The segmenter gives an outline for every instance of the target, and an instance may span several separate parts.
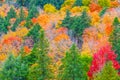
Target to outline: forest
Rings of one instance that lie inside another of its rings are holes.
[[[0,0],[0,80],[120,80],[120,0]]]

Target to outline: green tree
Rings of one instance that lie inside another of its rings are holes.
[[[33,24],[30,18],[26,18],[25,28],[26,26],[29,30],[33,25]]]
[[[26,80],[28,72],[28,67],[22,60],[22,56],[20,55],[17,57],[16,58],[11,54],[3,64],[3,65],[0,71],[0,79],[3,80]]]
[[[74,45],[76,44],[72,45],[72,46],[68,52],[66,52],[66,54],[64,58],[62,60],[62,64],[59,69],[59,75],[58,76],[59,80],[86,80],[87,78],[85,71],[84,71],[82,63],[80,57],[79,51],[77,47]]]
[[[8,27],[7,29],[8,25],[10,25],[8,19],[7,19],[0,17],[0,33],[7,33],[8,29]]]
[[[62,19],[62,23],[61,26],[64,27],[68,27],[66,28],[70,29],[71,23],[71,19],[69,10],[67,10],[66,13],[66,17],[65,17],[63,21]]]
[[[110,2],[112,1],[108,0],[98,0],[98,4],[102,7],[110,7]]]
[[[118,26],[114,26],[114,28],[113,32],[112,32],[110,37],[110,41],[112,45],[112,47],[116,54],[118,55],[117,59],[120,63],[120,48],[119,50],[120,46],[120,25],[116,25]]]
[[[102,71],[97,74],[94,76],[94,80],[120,80],[120,76],[118,75],[118,71],[114,69],[113,64],[112,66],[112,62],[107,62],[107,64],[103,67]]]
[[[109,8],[105,7],[104,7],[99,14],[99,16],[103,16],[107,10]]]
[[[73,20],[74,18],[73,25],[72,23],[71,27],[73,30],[76,36],[82,36],[83,33],[85,28],[88,28],[90,26],[90,22],[91,22],[90,18],[85,10],[82,12],[82,15],[78,17],[74,17]]]
[[[28,16],[28,18],[33,19],[31,18],[36,17],[40,14],[39,13],[35,5],[33,5],[29,11]]]
[[[25,14],[22,6],[20,9],[19,17],[20,21],[20,22],[24,20],[25,20]]]
[[[36,50],[32,53],[35,53],[37,56],[37,62],[36,60],[35,64],[38,64],[33,66],[29,69],[29,74],[28,79],[31,80],[50,80],[52,78],[52,74],[49,66],[50,64],[50,58],[48,57],[49,45],[48,41],[45,37],[44,32],[45,31],[41,30],[39,35],[39,39],[37,43],[35,45],[34,50]]]
[[[33,38],[34,42],[37,42],[39,39],[39,32],[41,28],[42,27],[38,24],[35,24],[32,29],[31,29],[27,35],[29,38],[31,36]]]
[[[114,26],[116,26],[120,24],[118,17],[115,17],[113,23]]]
[[[17,30],[16,29],[19,25],[21,21],[25,20],[25,15],[23,10],[23,6],[22,8],[21,6],[19,15],[16,19],[16,20],[11,29],[13,31]]]
[[[21,21],[20,22],[20,18],[16,18],[16,20],[11,29],[13,31],[15,31]]]
[[[7,13],[7,17],[8,19],[15,18],[16,18],[16,13],[13,7],[11,7],[9,12]]]
[[[82,37],[81,37],[84,31],[84,29],[89,27],[91,22],[91,20],[86,11],[87,10],[84,10],[81,15],[82,16],[78,16],[70,17],[70,15],[67,11],[67,14],[63,21],[62,20],[62,25],[61,26],[67,27],[69,31],[68,32],[69,36],[70,34],[71,39],[75,39],[73,40],[78,42],[76,42],[79,48],[81,48],[82,44]]]

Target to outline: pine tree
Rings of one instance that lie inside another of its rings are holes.
[[[120,76],[118,75],[118,71],[116,71],[113,67],[112,62],[107,62],[107,64],[103,67],[102,71],[97,74],[94,76],[94,80],[120,80]]]
[[[75,17],[72,25],[71,26],[71,27],[73,30],[76,36],[82,36],[83,33],[85,28],[88,28],[90,26],[90,22],[91,22],[90,18],[85,10],[82,12],[82,15],[78,17]]]
[[[66,28],[70,29],[71,21],[70,13],[68,9],[66,12],[66,17],[65,17],[63,21],[62,19],[62,23],[61,26],[64,27],[68,27]]]
[[[118,17],[115,17],[113,23],[114,26],[116,26],[120,24]]]
[[[29,30],[33,25],[33,24],[30,18],[27,17],[26,19],[25,28],[26,26]]]
[[[26,80],[27,78],[28,71],[28,67],[22,60],[22,56],[20,55],[17,57],[16,58],[11,54],[8,58],[4,63],[1,70],[0,71],[0,79],[3,80]]]
[[[113,32],[112,32],[110,37],[110,41],[112,45],[112,47],[116,54],[118,55],[117,59],[120,63],[120,48],[119,50],[120,46],[120,25],[116,26],[114,26],[114,28]]]
[[[40,14],[39,13],[35,5],[33,5],[29,11],[28,16],[28,18],[33,19],[31,18],[36,17]]]
[[[50,63],[50,59],[47,54],[48,53],[48,49],[49,45],[48,46],[48,41],[45,37],[44,32],[42,29],[40,32],[39,39],[34,48],[35,52],[34,50],[33,54],[34,52],[37,56],[37,60],[35,64],[37,65],[34,65],[30,68],[29,73],[28,79],[31,80],[50,80],[51,78],[51,73],[52,75],[50,68],[49,67]]]
[[[59,69],[59,75],[58,76],[59,80],[86,80],[87,78],[86,74],[83,68],[82,62],[81,61],[79,52],[78,48],[74,45],[72,45],[72,46],[68,52],[66,52],[66,54],[64,58],[62,60],[62,64]]]
[[[41,28],[42,27],[38,24],[35,24],[32,29],[31,29],[27,35],[28,37],[31,36],[35,43],[36,42],[39,40],[39,32]]]
[[[25,20],[25,15],[23,9],[23,7],[21,7],[20,10],[19,17],[16,18],[16,20],[11,29],[13,31],[15,31],[18,26],[19,25],[21,21]]]
[[[8,19],[15,18],[16,18],[16,13],[14,9],[12,8],[14,7],[11,7],[9,12],[7,13],[7,17]]]
[[[99,14],[99,16],[103,16],[107,10],[109,8],[106,7],[104,8],[103,8]]]
[[[20,21],[20,22],[24,20],[25,20],[25,16],[24,11],[22,6],[20,9],[19,17]]]
[[[8,30],[7,27],[9,25],[9,21],[6,20],[9,20],[1,17],[0,18],[0,33],[7,33]]]

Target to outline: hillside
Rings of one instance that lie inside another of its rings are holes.
[[[120,29],[120,0],[0,0],[0,80],[120,80]]]

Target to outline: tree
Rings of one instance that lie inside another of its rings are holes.
[[[20,9],[19,17],[20,21],[20,22],[24,20],[25,20],[25,16],[24,11],[22,6]]]
[[[39,35],[39,39],[37,43],[35,45],[34,49],[35,51],[34,52],[37,56],[37,61],[34,63],[37,65],[34,65],[30,68],[29,73],[28,79],[30,80],[34,80],[32,79],[37,80],[49,80],[53,77],[51,77],[52,74],[49,66],[50,64],[50,59],[47,54],[49,50],[48,47],[49,47],[48,42],[48,41],[45,37],[44,32],[45,31],[41,30]]]
[[[39,13],[35,5],[34,5],[29,9],[28,18],[32,19],[34,16],[36,18],[39,14]]]
[[[72,45],[72,46],[68,52],[66,52],[66,54],[64,58],[62,60],[62,65],[60,67],[59,71],[59,75],[58,76],[60,80],[86,80],[87,78],[88,77],[84,74],[86,74],[83,68],[83,67],[80,57],[78,48],[74,45],[76,44]]]
[[[8,28],[9,23],[8,19],[7,19],[0,17],[0,33],[7,33],[8,30],[7,26]]]
[[[14,9],[12,8],[14,7],[11,7],[9,12],[7,13],[7,17],[8,19],[15,18],[16,18],[16,13]]]
[[[35,43],[39,40],[39,32],[41,28],[42,27],[38,24],[35,24],[32,29],[31,29],[27,35],[28,37],[31,36]]]
[[[90,26],[90,22],[91,22],[90,18],[85,10],[82,12],[82,15],[78,17],[74,17],[74,20],[72,25],[71,26],[71,27],[73,30],[76,36],[82,36],[84,29],[89,27]]]
[[[0,71],[0,79],[5,80],[26,80],[28,72],[28,67],[22,60],[22,58],[20,54],[19,56],[15,58],[11,53],[10,55],[6,61],[4,63],[1,70]]]
[[[63,21],[62,19],[62,23],[61,26],[64,27],[68,27],[66,28],[70,29],[71,23],[71,19],[69,10],[67,10],[66,13],[66,17],[65,17]]]
[[[113,63],[113,67],[117,70],[119,70],[120,69],[120,65],[118,61],[116,60],[117,56],[112,49],[112,46],[108,45],[105,46],[101,48],[100,49],[98,52],[93,55],[93,59],[90,67],[88,73],[88,75],[91,79],[94,75],[95,74],[101,71],[105,64],[109,61],[111,61]]]
[[[20,10],[19,17],[16,18],[16,20],[11,29],[13,31],[15,31],[18,26],[20,23],[21,22],[24,20],[25,20],[25,15],[23,9],[23,7],[21,7]]]
[[[103,16],[107,10],[109,8],[106,7],[104,8],[103,8],[99,14],[99,16]]]
[[[120,24],[118,17],[115,17],[113,23],[114,26],[116,26]]]
[[[119,50],[120,44],[120,25],[116,25],[118,26],[114,26],[113,31],[111,34],[110,39],[109,39],[112,45],[113,50],[115,50],[115,52],[118,56],[117,59],[120,63],[120,48]]]
[[[82,38],[81,37],[83,33],[85,28],[88,28],[90,26],[91,20],[86,11],[85,9],[84,11],[83,11],[81,16],[77,16],[71,17],[70,16],[69,12],[67,12],[67,16],[65,18],[62,22],[62,26],[67,27],[69,31],[68,33],[70,36],[72,40],[74,37],[74,41],[76,41],[75,44],[76,42],[79,48],[81,48],[82,44]]]
[[[29,30],[33,25],[33,24],[30,18],[26,18],[25,28],[26,26]]]
[[[112,62],[107,62],[106,64],[101,71],[102,72],[97,73],[94,78],[94,80],[120,80],[120,76],[118,75],[118,71],[114,69],[113,65],[112,67]]]

